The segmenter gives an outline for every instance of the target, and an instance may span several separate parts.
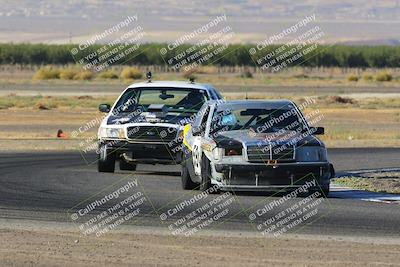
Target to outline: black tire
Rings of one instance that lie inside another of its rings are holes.
[[[126,159],[121,158],[119,161],[119,166],[120,170],[133,171],[135,171],[137,166],[137,164],[130,163],[125,160]]]
[[[98,155],[98,171],[101,172],[114,173],[115,169],[115,152],[113,152],[109,150],[104,149],[100,149]]]
[[[185,161],[183,161],[181,165],[182,166],[181,170],[181,174],[182,188],[185,190],[193,190],[198,186],[197,184],[193,182],[191,178]]]
[[[321,189],[317,190],[313,190],[309,192],[309,195],[311,195],[316,192],[319,192],[320,193],[318,197],[319,198],[327,198],[329,195],[330,191],[330,187],[328,186],[326,187],[322,187]]]
[[[202,191],[205,191],[211,187],[211,178],[210,180],[211,174],[211,169],[210,162],[207,157],[203,154],[201,164],[201,181],[199,189]]]
[[[333,164],[329,164],[330,172],[330,177],[331,179],[336,177],[336,174]]]
[[[329,196],[330,190],[330,186],[326,187],[321,189],[323,190],[320,190],[320,192],[322,195],[322,197],[327,198]]]

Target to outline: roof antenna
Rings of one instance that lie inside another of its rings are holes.
[[[194,84],[195,83],[195,79],[192,75],[192,77],[189,77],[189,80],[191,84]]]
[[[148,80],[148,83],[151,83],[152,75],[151,71],[147,72],[146,76]]]

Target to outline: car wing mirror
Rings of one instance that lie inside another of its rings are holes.
[[[324,127],[313,127],[312,129],[313,131],[313,135],[324,135]]]
[[[110,111],[111,107],[109,104],[100,104],[99,107],[99,111],[101,112],[108,113]]]

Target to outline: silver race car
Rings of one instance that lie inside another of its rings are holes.
[[[329,163],[325,146],[315,135],[324,134],[324,127],[310,127],[300,110],[293,102],[286,100],[256,101],[243,100],[226,102],[222,101],[209,101],[203,105],[193,123],[184,127],[184,144],[181,176],[183,189],[193,189],[197,187],[204,191],[215,185],[221,190],[248,191],[268,191],[291,190],[307,185],[307,192],[320,191],[324,197],[329,194],[330,178],[334,176],[334,170],[333,165]]]

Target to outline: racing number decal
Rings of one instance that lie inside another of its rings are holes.
[[[201,144],[201,139],[196,137],[193,145],[192,150],[193,161],[194,171],[196,175],[201,175],[201,157],[202,153]]]
[[[203,117],[199,116],[197,121],[195,121],[195,125],[198,127],[204,127],[202,131],[202,134],[194,136],[192,134],[193,138],[192,153],[192,158],[194,169],[195,175],[200,176],[201,174],[201,168],[202,152],[202,148],[201,143],[202,145],[202,140],[207,122],[208,116],[209,116],[210,108],[209,106],[206,106],[205,111],[202,116]],[[201,110],[199,113],[202,114]]]

